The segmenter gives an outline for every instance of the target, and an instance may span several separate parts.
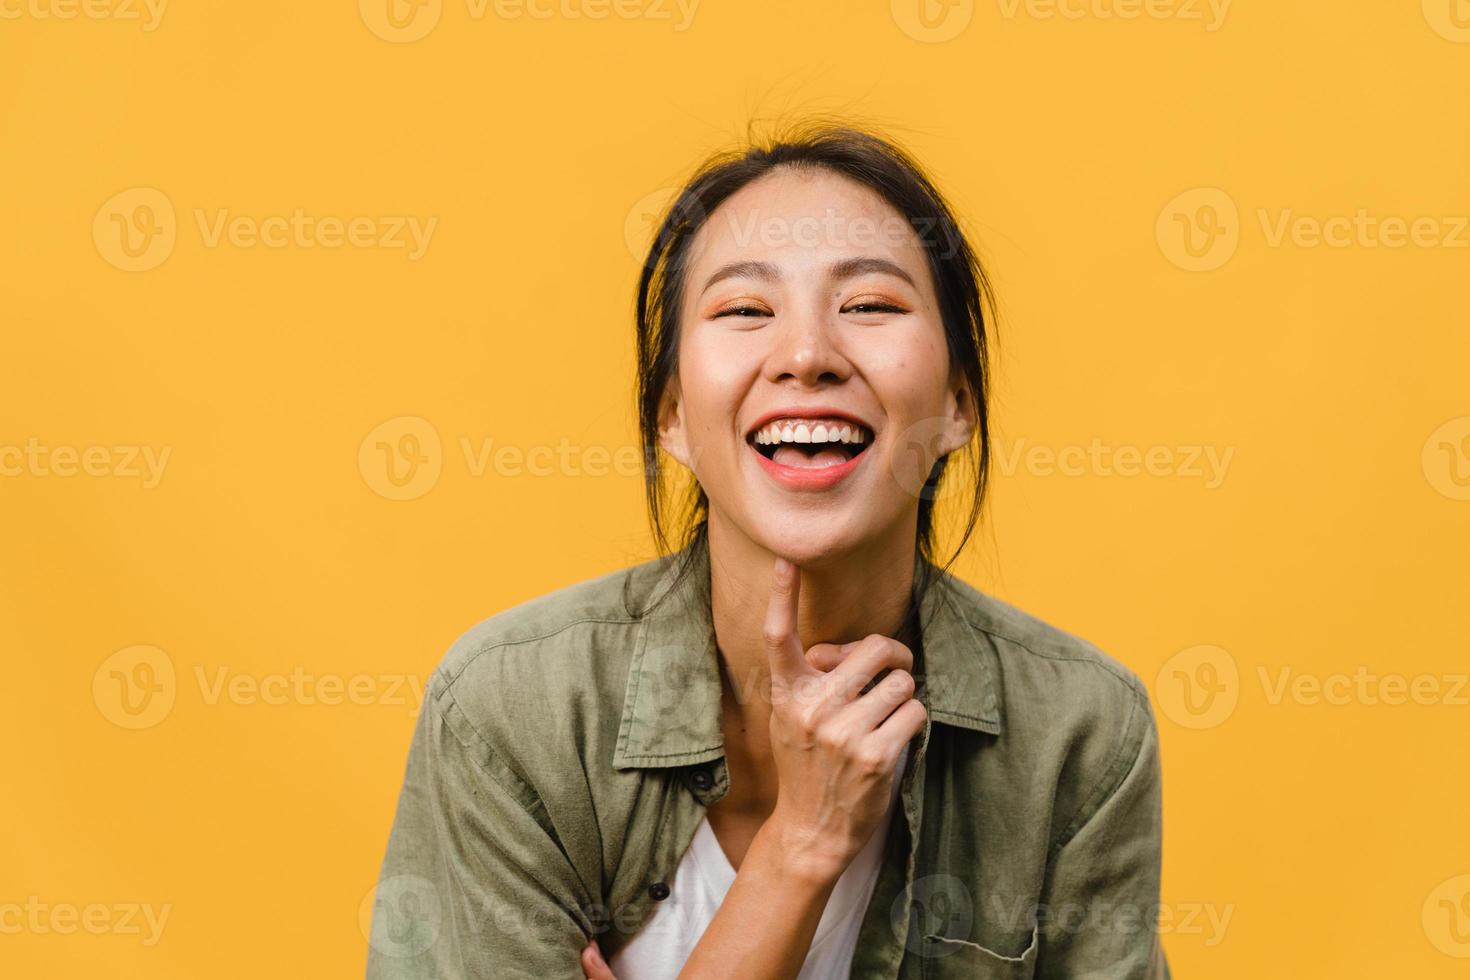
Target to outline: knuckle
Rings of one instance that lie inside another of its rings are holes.
[[[887,761],[885,753],[879,748],[870,744],[866,744],[854,751],[852,756],[855,763],[866,773],[881,773],[885,768]]]
[[[827,749],[847,755],[850,745],[850,736],[846,731],[837,726],[830,724],[819,726],[816,736],[818,742]]]
[[[916,690],[916,683],[912,674],[904,669],[895,669],[888,676],[886,681],[891,690],[905,698],[909,697]]]

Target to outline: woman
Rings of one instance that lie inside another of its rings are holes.
[[[639,405],[652,523],[665,557],[571,586],[499,614],[464,634],[435,672],[418,723],[374,910],[369,977],[820,978],[1167,977],[1157,938],[1160,826],[1158,742],[1145,690],[1130,671],[1088,643],[965,585],[933,563],[935,505],[953,453],[968,454],[974,485],[961,547],[979,515],[989,457],[986,280],[952,212],[915,162],[888,140],[842,127],[814,129],[706,163],[683,190],[659,229],[638,288]],[[674,493],[659,448],[694,474],[682,533],[672,547],[664,525]]]

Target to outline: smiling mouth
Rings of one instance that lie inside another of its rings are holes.
[[[824,420],[777,420],[748,433],[747,441],[753,450],[765,458],[779,465],[807,469],[820,469],[844,464],[863,454],[876,438],[876,434],[864,426],[844,419]]]

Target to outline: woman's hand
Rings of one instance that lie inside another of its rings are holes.
[[[927,711],[914,696],[913,654],[898,640],[876,634],[840,647],[823,643],[803,652],[797,633],[800,571],[788,561],[777,558],[764,634],[771,671],[771,739],[779,786],[777,804],[762,833],[771,835],[788,857],[795,872],[834,882],[868,841],[887,812],[897,759],[905,744],[923,728]],[[864,694],[861,690],[885,668],[889,673]]]
[[[584,949],[581,956],[582,967],[586,980],[617,980],[601,956],[598,944],[594,937]]]

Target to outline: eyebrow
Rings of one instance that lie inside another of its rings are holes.
[[[879,273],[891,275],[917,288],[913,278],[897,264],[887,259],[875,257],[856,257],[838,261],[828,267],[827,274],[829,281],[835,282],[870,273]],[[712,287],[725,279],[741,277],[754,278],[769,282],[780,279],[779,269],[772,263],[760,261],[747,260],[730,263],[717,269],[707,280],[702,292],[706,292]]]

